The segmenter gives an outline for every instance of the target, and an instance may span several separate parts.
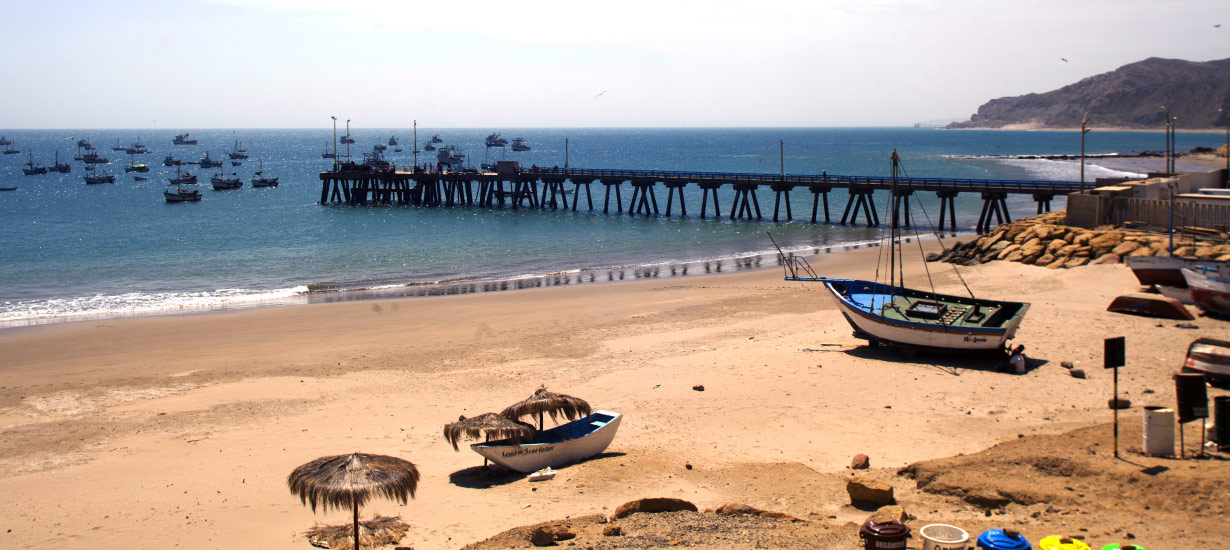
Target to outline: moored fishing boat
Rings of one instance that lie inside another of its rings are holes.
[[[55,157],[54,164],[47,169],[51,172],[66,173],[71,173],[71,165],[64,163],[59,163],[58,158],[58,151],[55,151]]]
[[[208,150],[206,153],[198,162],[201,168],[214,168],[222,166],[222,160],[215,160],[211,158]]]
[[[173,185],[166,186],[163,192],[164,198],[168,203],[187,202],[201,201],[201,194],[199,189],[192,185]]]
[[[327,159],[331,159],[335,158],[335,154],[330,150],[327,143],[325,150],[321,155],[321,158]]]
[[[115,176],[105,171],[99,172],[92,166],[87,166],[86,174],[84,176],[84,180],[87,185],[104,184],[111,184],[115,183]]]
[[[174,185],[189,185],[197,183],[197,175],[189,173],[185,174],[181,172],[179,167],[177,165],[177,173],[176,177],[169,179],[169,184]]]
[[[233,172],[230,177],[220,172],[219,172],[210,177],[210,182],[215,190],[232,190],[241,188],[243,184],[242,180],[237,177],[231,177],[235,175]]]
[[[399,143],[395,136],[391,136],[388,141],[386,145],[393,146],[397,146]]]
[[[183,162],[180,160],[173,158],[174,157],[169,155],[163,158],[163,166],[180,166]]]
[[[28,176],[35,175],[42,175],[48,173],[48,168],[34,164],[33,154],[30,151],[30,159],[22,169],[23,174]]]
[[[13,144],[14,143],[5,136],[0,136],[0,146],[8,146]]]
[[[195,145],[199,142],[195,139],[189,139],[189,133],[184,133],[182,134],[177,134],[173,139],[173,145]]]
[[[508,439],[472,444],[471,449],[493,462],[511,470],[524,473],[530,473],[545,468],[574,462],[599,454],[610,445],[618,429],[622,415],[612,411],[597,410],[576,420],[535,434],[532,442],[514,442]]]
[[[269,187],[278,187],[278,177],[267,177],[263,176],[263,159],[260,164],[260,169],[255,173],[257,177],[255,177],[251,180],[251,184],[254,188]]]
[[[1031,304],[1020,302],[980,299],[971,293],[969,297],[941,294],[934,291],[909,288],[904,285],[904,268],[898,261],[901,244],[898,217],[892,216],[889,244],[888,281],[884,282],[818,276],[803,258],[779,253],[786,272],[786,281],[820,282],[837,303],[838,309],[854,330],[854,336],[868,341],[869,345],[883,345],[927,352],[1004,356],[1007,351],[1006,341],[1013,338]],[[895,149],[891,155],[892,193],[908,201],[909,195],[896,193],[900,161]]]

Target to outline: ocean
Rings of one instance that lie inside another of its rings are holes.
[[[877,242],[883,229],[809,223],[811,193],[793,193],[794,223],[770,223],[773,195],[766,188],[758,193],[765,222],[699,219],[700,190],[688,189],[689,218],[602,215],[600,186],[594,187],[597,212],[545,211],[477,208],[353,207],[319,205],[319,173],[333,164],[320,153],[332,149],[332,127],[310,130],[0,130],[21,153],[0,157],[0,187],[18,187],[0,196],[0,327],[73,320],[202,311],[378,297],[447,294],[756,268],[772,250],[767,231],[787,250],[820,252]],[[896,147],[909,176],[1079,180],[1078,162],[1019,157],[1079,153],[1079,132],[946,130],[919,128],[418,129],[419,149],[434,134],[466,151],[474,165],[508,158],[529,166],[564,166],[566,138],[571,167],[752,172],[810,174],[888,175],[890,152]],[[161,192],[177,169],[162,166],[163,156],[194,162],[207,152],[246,182],[240,191],[212,191],[207,178],[218,170],[183,167],[201,178],[202,202],[166,204]],[[1095,132],[1087,135],[1087,154],[1102,155],[1162,150],[1165,140],[1160,132]],[[411,128],[351,129],[355,159],[395,134],[404,152],[387,149],[386,158],[400,165],[413,163]],[[85,185],[83,163],[75,160],[78,139],[88,139],[109,162],[99,168],[116,175],[115,185]],[[140,140],[152,151],[134,159],[151,167],[149,174],[124,174],[130,156],[111,147]],[[972,231],[982,201],[969,193],[957,198],[959,228]],[[35,164],[50,165],[56,153],[73,168],[70,174],[23,175],[21,169],[33,153]],[[518,153],[484,146],[484,137],[497,130],[507,138],[523,137],[532,150]],[[1178,150],[1222,144],[1219,134],[1179,133]],[[1013,219],[1033,215],[1036,207],[1028,195],[1009,199]],[[249,182],[262,161],[266,175],[280,177],[280,187],[253,189]],[[225,158],[238,140],[250,157],[234,168]],[[1132,174],[1087,164],[1086,179]],[[838,219],[846,202],[844,191],[832,192],[829,209]],[[939,202],[920,193],[923,208],[934,222]],[[187,131],[199,145],[173,146],[172,136]],[[926,216],[914,211],[920,233],[928,232]],[[419,163],[434,159],[434,153],[420,153]],[[726,190],[721,206],[729,208],[731,197]]]

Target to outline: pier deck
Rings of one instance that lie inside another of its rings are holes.
[[[350,165],[322,173],[321,204],[419,206],[423,207],[466,206],[497,208],[577,209],[584,191],[587,210],[595,210],[591,184],[603,185],[602,212],[624,213],[623,184],[631,185],[632,198],[626,205],[627,214],[662,216],[657,190],[659,184],[666,189],[665,216],[670,216],[677,200],[680,216],[688,216],[683,189],[693,184],[703,192],[699,218],[712,216],[722,216],[718,190],[729,189],[730,199],[728,217],[735,220],[763,220],[757,189],[767,187],[774,195],[773,221],[781,221],[783,204],[786,222],[794,220],[790,192],[801,189],[812,194],[811,222],[831,223],[828,192],[843,188],[849,195],[839,224],[857,223],[861,214],[868,227],[881,223],[875,207],[875,192],[890,192],[894,213],[909,226],[910,214],[907,197],[917,192],[935,192],[940,200],[939,228],[947,221],[955,231],[955,198],[961,193],[980,193],[983,203],[977,226],[980,232],[1010,220],[1005,199],[1010,194],[1030,194],[1038,205],[1038,213],[1049,212],[1052,198],[1088,188],[1077,181],[1012,180],[945,178],[898,178],[895,183],[890,176],[863,176],[828,174],[780,174],[613,169],[546,169],[524,170],[501,169],[497,172],[417,172],[390,170],[364,170],[362,166]],[[571,206],[564,185],[573,185]]]

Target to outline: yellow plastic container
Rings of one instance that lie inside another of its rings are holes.
[[[1051,535],[1039,541],[1038,546],[1038,550],[1091,550],[1091,547],[1082,541],[1071,537],[1065,537],[1058,535]]]

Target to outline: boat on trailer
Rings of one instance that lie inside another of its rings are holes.
[[[885,282],[818,276],[804,258],[779,253],[788,281],[820,282],[837,303],[838,309],[853,328],[855,337],[866,340],[872,346],[880,345],[934,353],[1003,356],[1007,354],[1007,341],[1012,339],[1030,307],[1029,303],[997,300],[951,295],[905,287],[897,260],[901,243],[898,216],[891,217],[889,279]],[[900,168],[898,155],[894,149],[892,156],[892,178],[894,194],[908,200],[909,195],[900,195],[895,191]]]
[[[537,433],[532,442],[514,443],[508,439],[472,444],[471,448],[477,453],[497,464],[514,471],[528,473],[589,458],[604,451],[613,440],[623,415],[612,411],[598,410],[571,422]]]

